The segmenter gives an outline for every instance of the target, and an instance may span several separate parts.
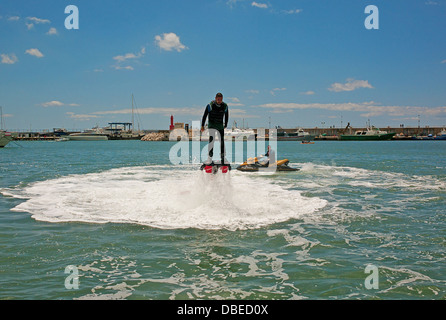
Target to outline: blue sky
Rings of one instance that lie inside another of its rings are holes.
[[[349,122],[354,126],[363,126],[368,120],[376,126],[418,126],[418,117],[422,126],[446,126],[446,0],[402,0],[346,1],[306,0],[261,1],[244,0],[118,1],[2,0],[0,4],[0,100],[7,129],[84,129],[116,122],[131,121],[131,97],[133,93],[138,111],[141,129],[168,129],[171,113],[177,122],[200,120],[205,106],[221,91],[230,107],[230,121],[255,127],[281,126],[286,128],[344,126]],[[79,30],[65,29],[65,7],[72,4],[79,8]],[[369,15],[363,12],[368,5],[375,5],[379,10],[379,29],[366,30],[364,22]]]

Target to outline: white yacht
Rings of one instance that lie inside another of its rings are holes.
[[[72,141],[102,141],[109,140],[109,136],[108,133],[98,127],[79,133],[73,133],[67,136],[68,139]]]
[[[255,137],[255,131],[252,129],[248,129],[242,128],[244,129],[237,128],[237,124],[234,120],[234,126],[230,129],[226,128],[224,132],[225,138],[225,140],[229,140],[236,139],[242,137],[244,138],[242,139],[254,139]]]
[[[287,134],[290,136],[306,138],[310,138],[312,135],[308,132],[304,131],[304,129],[300,128],[298,128],[296,132]],[[314,139],[314,136],[313,137]]]

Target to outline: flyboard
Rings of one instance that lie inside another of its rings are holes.
[[[217,174],[219,170],[220,171],[223,173],[228,173],[231,169],[231,167],[229,163],[222,163],[217,161],[215,162],[207,163],[203,163],[200,168],[201,171],[205,171],[206,173],[215,174]]]

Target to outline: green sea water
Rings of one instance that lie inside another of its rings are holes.
[[[318,141],[312,145],[303,145],[297,142],[277,142],[277,158],[286,158],[300,171],[274,174],[246,173],[233,170],[227,175],[208,175],[198,170],[198,164],[172,165],[168,156],[174,142],[115,141],[71,142],[29,142],[11,143],[0,152],[0,299],[446,299],[446,141],[332,142]],[[77,270],[77,282],[71,276],[70,270]],[[370,264],[376,272],[365,273]]]

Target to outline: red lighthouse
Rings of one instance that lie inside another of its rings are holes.
[[[171,122],[169,130],[171,131],[174,130],[173,115],[171,115]]]

